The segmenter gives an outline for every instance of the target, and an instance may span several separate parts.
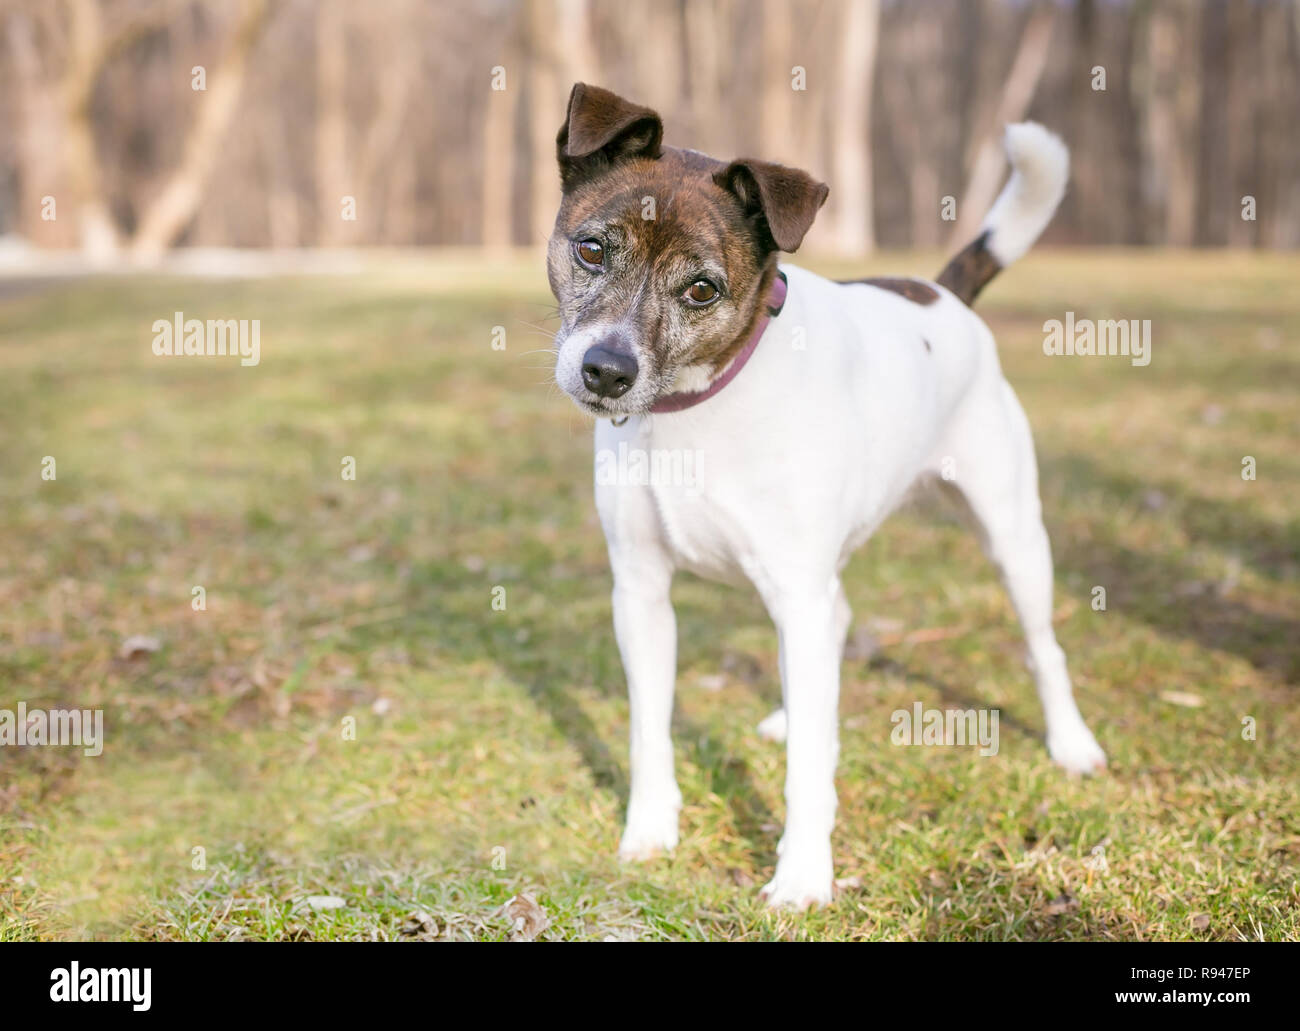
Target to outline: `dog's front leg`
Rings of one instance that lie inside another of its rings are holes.
[[[779,630],[783,660],[783,690],[787,725],[786,826],[778,847],[779,857],[774,877],[762,890],[770,905],[802,907],[831,901],[833,870],[830,840],[836,807],[834,777],[838,754],[838,704],[843,603],[838,583],[833,583],[830,590],[784,596],[773,613]]]
[[[630,792],[626,826],[618,850],[622,859],[641,859],[676,847],[681,796],[675,778],[670,725],[675,681],[676,637],[675,617],[669,597],[671,570],[666,564],[649,568],[643,560],[636,569],[615,567],[613,602],[615,631],[628,684],[630,707]]]

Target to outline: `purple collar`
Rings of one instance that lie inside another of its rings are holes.
[[[653,404],[649,411],[658,414],[678,412],[699,404],[720,392],[744,367],[754,352],[771,318],[779,314],[785,302],[788,290],[785,274],[779,269],[769,291],[766,309],[755,326],[744,346],[725,372],[706,389],[698,392],[677,392],[662,397]]]

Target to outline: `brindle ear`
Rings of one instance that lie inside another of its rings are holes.
[[[801,170],[754,159],[742,158],[733,162],[712,177],[717,184],[735,195],[748,215],[756,217],[771,246],[764,249],[792,252],[797,250],[829,193],[829,188]]]
[[[563,186],[568,189],[578,181],[604,170],[619,160],[634,156],[659,157],[664,127],[659,115],[651,109],[632,103],[603,88],[577,83],[571,91],[565,123],[557,135],[557,153]]]

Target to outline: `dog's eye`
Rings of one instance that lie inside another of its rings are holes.
[[[591,271],[599,271],[603,269],[604,251],[603,246],[599,241],[592,239],[587,239],[576,244],[575,252],[580,263]]]
[[[685,293],[685,300],[690,304],[696,306],[705,306],[714,302],[720,295],[716,286],[708,280],[701,279],[692,284]]]

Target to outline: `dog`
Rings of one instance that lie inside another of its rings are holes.
[[[933,281],[905,278],[838,283],[777,260],[779,252],[796,252],[829,191],[806,172],[749,157],[727,162],[662,144],[663,122],[654,111],[582,82],[573,87],[556,144],[563,197],[547,252],[548,276],[562,323],[554,341],[557,383],[595,422],[596,459],[615,454],[700,455],[698,483],[674,482],[674,476],[597,476],[595,499],[613,573],[613,621],[630,697],[630,796],[618,854],[628,860],[674,849],[682,798],[675,777],[670,727],[675,681],[676,626],[668,589],[675,570],[756,588],[778,631],[783,707],[760,724],[760,734],[786,742],[786,820],[773,878],[761,891],[771,906],[802,908],[831,901],[840,663],[851,616],[839,575],[853,551],[919,486],[934,482],[959,500],[1002,578],[1025,634],[1052,759],[1073,774],[1103,768],[1106,759],[1079,712],[1052,624],[1053,568],[1038,495],[1036,459],[1027,418],[1001,371],[994,337],[970,305],[985,284],[1030,248],[1058,207],[1068,178],[1068,150],[1058,138],[1034,122],[1008,126],[1005,143],[1013,172],[976,237]]]

